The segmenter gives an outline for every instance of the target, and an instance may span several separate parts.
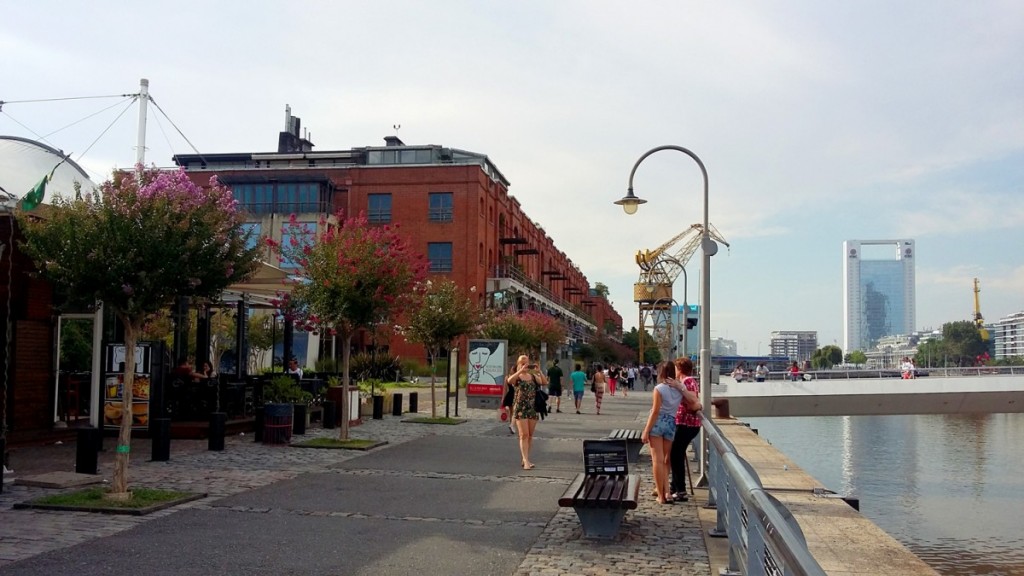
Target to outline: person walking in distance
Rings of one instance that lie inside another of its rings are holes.
[[[595,400],[596,414],[600,416],[601,412],[602,399],[607,389],[609,379],[599,365],[594,373],[593,384],[592,388],[595,395]]]
[[[551,366],[547,371],[547,377],[549,384],[549,398],[555,398],[556,408],[555,413],[561,413],[560,407],[562,392],[562,386],[563,370],[559,367],[557,359],[552,360]]]
[[[678,501],[684,501],[688,500],[685,487],[686,477],[686,452],[690,443],[700,432],[701,422],[699,414],[701,407],[699,400],[699,386],[693,375],[694,365],[688,357],[675,360],[676,376],[685,389],[683,398],[678,407],[675,417],[675,435],[670,452],[670,464],[672,476],[670,489],[673,500]]]
[[[517,364],[520,368],[508,378],[515,389],[515,396],[513,406],[513,414],[519,433],[519,442],[523,469],[528,470],[534,468],[534,464],[530,461],[530,454],[533,436],[539,416],[535,402],[538,388],[545,384],[545,377],[540,373],[537,365],[526,355],[521,355]]]
[[[577,415],[580,414],[581,403],[583,397],[587,379],[586,373],[582,371],[581,365],[578,362],[575,366],[575,370],[570,375],[570,379],[572,383],[573,396]]]
[[[649,444],[652,461],[652,471],[655,488],[655,494],[659,503],[670,504],[674,501],[669,493],[668,475],[672,445],[676,433],[675,416],[683,396],[679,388],[668,383],[675,378],[675,366],[670,362],[664,362],[659,371],[659,381],[652,394],[652,407],[642,434],[642,443]]]

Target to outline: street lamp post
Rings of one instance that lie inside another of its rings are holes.
[[[644,153],[636,162],[630,172],[627,195],[614,203],[622,206],[626,214],[634,214],[640,205],[647,201],[634,195],[633,181],[636,170],[647,157],[662,150],[674,150],[686,154],[698,164],[703,178],[703,225],[701,241],[702,259],[700,274],[700,308],[698,318],[700,326],[700,382],[702,406],[705,414],[710,417],[711,403],[711,375],[710,332],[710,258],[717,252],[718,246],[710,237],[708,191],[708,176],[705,166],[696,154],[686,148],[674,145],[662,145],[654,148]],[[701,473],[699,484],[706,485],[708,481],[707,433],[702,429],[701,436]]]

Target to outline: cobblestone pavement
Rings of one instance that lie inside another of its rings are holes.
[[[305,514],[413,522],[456,522],[468,524],[508,524],[506,520],[431,518],[262,508],[258,506],[232,507],[217,504],[224,498],[312,472],[351,475],[403,476],[495,482],[551,483],[569,485],[565,477],[448,474],[435,472],[337,468],[338,464],[364,455],[361,451],[302,449],[256,444],[249,435],[228,438],[224,452],[205,452],[205,442],[193,442],[182,454],[177,451],[178,440],[173,442],[170,462],[132,461],[130,485],[206,493],[207,497],[144,517],[35,510],[12,510],[12,504],[55,492],[44,488],[6,485],[0,497],[0,569],[7,564],[127,530],[185,509],[217,509],[246,514]],[[711,574],[694,501],[667,506],[657,504],[650,495],[649,461],[637,471],[643,478],[640,508],[627,514],[621,533],[615,541],[594,541],[582,538],[579,523],[572,509],[560,509],[552,502],[553,517],[546,524],[520,523],[542,529],[542,534],[527,551],[515,575],[582,574]],[[351,437],[388,441],[379,451],[428,435],[493,436],[497,421],[492,410],[463,409],[461,416],[469,421],[456,426],[410,424],[393,417],[368,421],[351,428]],[[311,429],[302,439],[337,435],[337,430]],[[132,451],[148,453],[149,440],[138,440]],[[100,475],[109,480],[113,466],[101,462]],[[548,440],[580,441],[561,437]]]

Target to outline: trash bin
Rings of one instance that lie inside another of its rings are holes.
[[[293,424],[293,404],[289,403],[283,404],[267,404],[264,408],[263,431],[262,438],[263,444],[273,445],[288,444],[291,440]]]

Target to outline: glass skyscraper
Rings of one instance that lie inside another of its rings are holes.
[[[915,329],[916,304],[915,299],[914,240],[848,240],[843,243],[844,265],[844,354],[857,350],[866,351],[872,349],[881,337],[912,333]],[[882,246],[881,257],[876,257],[877,250],[872,249],[872,255],[865,257],[862,250],[866,246]]]

